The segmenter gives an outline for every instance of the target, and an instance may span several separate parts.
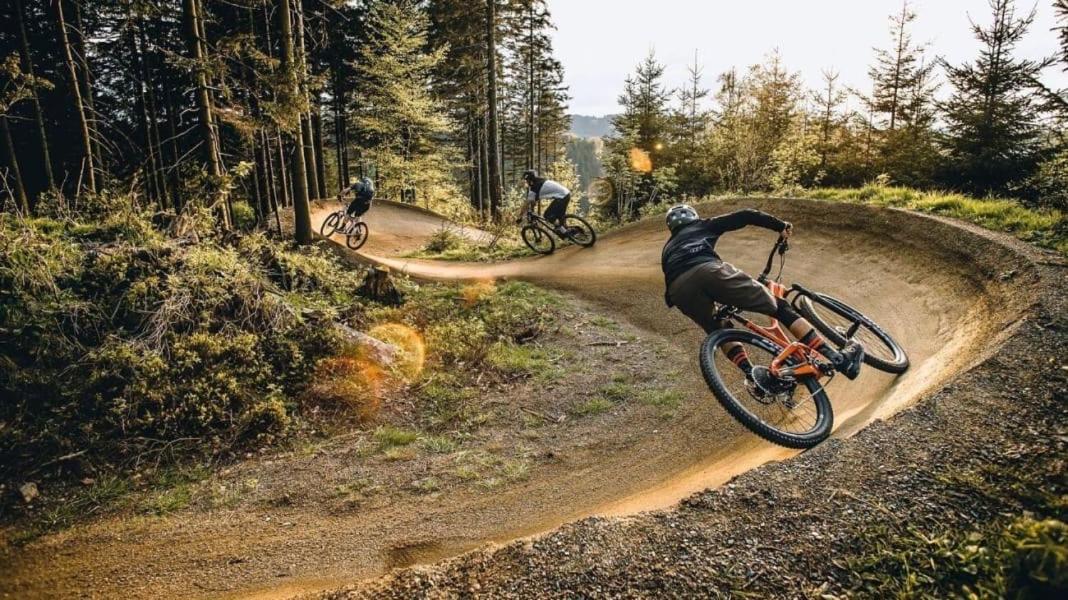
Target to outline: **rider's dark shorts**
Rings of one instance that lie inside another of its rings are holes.
[[[351,201],[346,210],[347,214],[352,217],[358,217],[368,212],[371,202],[367,200],[359,198],[356,198]]]
[[[720,323],[714,319],[718,304],[725,304],[735,306],[743,310],[771,316],[776,313],[777,303],[770,291],[755,280],[729,263],[718,261],[711,261],[697,265],[676,278],[669,287],[668,294],[673,305],[701,326],[708,333],[720,327]]]
[[[569,194],[562,198],[554,199],[548,206],[543,214],[544,218],[550,222],[554,222],[562,219],[567,211],[572,196]]]

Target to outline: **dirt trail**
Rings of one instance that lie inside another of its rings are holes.
[[[391,568],[430,562],[488,543],[498,543],[541,532],[589,515],[622,515],[670,506],[680,499],[757,466],[796,454],[759,440],[733,421],[705,390],[696,363],[700,333],[684,316],[663,306],[659,253],[666,235],[659,218],[609,232],[592,249],[566,248],[551,256],[496,264],[447,263],[396,258],[418,248],[444,224],[432,214],[382,202],[366,217],[372,234],[360,255],[425,280],[521,279],[574,294],[672,345],[677,352],[682,382],[702,397],[697,407],[666,429],[644,432],[634,445],[620,448],[595,465],[575,469],[564,464],[524,483],[490,494],[466,493],[446,504],[403,505],[362,515],[320,519],[296,529],[279,529],[286,512],[276,510],[270,526],[255,512],[185,516],[97,526],[49,537],[18,565],[25,589],[43,592],[52,581],[69,588],[87,579],[85,554],[93,555],[92,589],[99,595],[122,590],[126,597],[174,596],[287,597],[381,574]],[[828,389],[836,410],[836,436],[847,436],[873,421],[893,414],[979,360],[990,346],[976,343],[987,336],[1006,335],[1030,299],[1015,274],[1023,260],[1008,247],[996,245],[962,225],[900,211],[810,201],[752,199],[720,202],[700,208],[705,215],[753,205],[795,223],[796,231],[784,278],[833,294],[861,308],[902,341],[913,363],[909,373],[897,378],[868,369],[855,383],[838,377]],[[747,272],[758,272],[774,239],[769,231],[748,230],[724,236],[719,252]],[[312,224],[317,227],[334,206],[315,207]],[[267,581],[252,562],[271,565],[276,581]],[[129,569],[129,552],[149,562],[147,567]]]
[[[828,390],[835,406],[836,437],[849,436],[873,421],[892,415],[985,356],[993,346],[977,342],[996,334],[1007,336],[1029,300],[1016,293],[1013,277],[1022,259],[1008,248],[998,247],[959,223],[897,210],[795,199],[738,199],[701,206],[703,216],[753,206],[795,223],[796,230],[783,281],[797,281],[812,289],[828,292],[860,308],[903,342],[912,362],[906,375],[894,377],[869,369],[856,382],[837,377]],[[426,231],[428,215],[410,216],[403,207],[390,206],[378,211],[364,257],[423,280],[521,279],[570,292],[599,304],[605,311],[673,341],[692,374],[697,371],[696,355],[701,333],[682,315],[665,307],[659,257],[666,233],[659,219],[650,219],[607,234],[591,249],[568,247],[551,256],[496,264],[460,263],[395,258],[393,239],[416,239],[405,230]],[[721,483],[753,467],[797,454],[760,441],[740,428],[709,397],[709,413],[702,415],[700,425],[672,431],[677,449],[666,463],[673,465],[642,481],[641,489],[597,506],[572,507],[566,514],[614,516],[668,507],[689,494]],[[752,228],[725,236],[717,247],[723,256],[747,272],[760,272],[774,238],[771,233]],[[1002,261],[976,260],[977,253],[1004,255]],[[990,265],[1004,265],[1004,272],[991,272]],[[325,210],[312,215],[315,223],[325,216]],[[646,457],[660,466],[664,457]]]

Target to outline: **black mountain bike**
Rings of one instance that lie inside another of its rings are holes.
[[[346,237],[346,244],[349,249],[356,250],[363,246],[367,239],[369,232],[367,224],[360,219],[349,216],[344,208],[331,214],[322,222],[320,234],[329,239],[335,233],[340,233]]]
[[[729,328],[720,329],[709,334],[701,346],[700,365],[707,385],[728,412],[754,433],[774,443],[791,448],[810,448],[830,436],[833,423],[833,410],[824,387],[836,374],[828,360],[817,351],[792,339],[786,329],[775,319],[766,327],[743,317],[739,308],[722,305],[714,318],[731,324]],[[909,361],[904,350],[886,331],[858,310],[828,295],[812,291],[794,282],[789,288],[780,283],[788,244],[780,237],[768,258],[767,264],[757,280],[777,298],[787,300],[832,343],[842,346],[851,340],[859,342],[865,350],[864,362],[872,368],[899,375],[908,369]],[[776,253],[780,258],[780,268],[775,280],[768,279]],[[752,375],[747,375],[739,366],[743,357],[752,365]],[[728,359],[725,350],[730,350],[738,362]]]
[[[555,236],[583,247],[592,247],[596,241],[596,232],[586,220],[574,214],[565,214],[563,221],[563,227],[558,227],[550,222],[533,210],[528,210],[526,216],[526,223],[521,230],[521,237],[528,247],[536,253],[546,255],[554,252],[556,245]]]

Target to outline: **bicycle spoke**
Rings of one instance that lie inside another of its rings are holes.
[[[731,394],[745,410],[768,425],[786,433],[802,435],[809,432],[818,424],[819,416],[811,392],[800,382],[790,392],[773,397],[759,397],[751,391],[752,387],[746,385],[746,377],[743,371],[726,357],[721,351],[716,352],[715,365],[725,386]],[[745,343],[744,348],[752,365],[768,367],[775,356],[761,348]]]
[[[875,357],[888,361],[895,361],[895,352],[865,323],[863,322],[853,338],[863,346],[866,353]],[[813,302],[813,307],[821,319],[831,326],[843,336],[852,326],[854,322],[851,318],[823,305]]]

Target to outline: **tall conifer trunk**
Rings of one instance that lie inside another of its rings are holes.
[[[195,64],[194,82],[196,87],[196,95],[202,142],[208,165],[208,173],[212,180],[211,184],[216,188],[213,203],[219,214],[221,225],[227,229],[231,226],[230,216],[226,206],[226,193],[222,185],[222,172],[216,132],[213,123],[213,110],[207,75],[204,69],[204,49],[201,37],[200,8],[198,0],[183,0],[184,15],[186,20],[189,49]]]
[[[306,132],[305,119],[301,117],[301,131],[296,142],[297,146],[293,161],[293,195],[295,238],[299,244],[309,244],[312,240],[307,165],[302,141]],[[282,56],[282,67],[293,98],[300,98],[303,91],[299,81],[299,73],[300,63],[294,61],[294,43],[290,0],[280,0]],[[310,146],[310,135],[308,141]]]
[[[496,0],[487,0],[486,28],[487,76],[488,144],[488,166],[490,210],[494,219],[498,218],[503,194],[502,190],[497,97],[496,38]]]
[[[59,38],[59,42],[63,50],[63,58],[74,110],[79,126],[83,158],[83,170],[87,189],[95,194],[97,190],[93,146],[75,62],[68,34],[63,8],[63,0],[53,0]]]
[[[14,185],[13,191],[18,208],[23,214],[27,214],[29,210],[29,206],[21,171],[11,135],[7,115],[0,115],[0,129],[2,129],[3,140],[6,152],[8,156],[9,164]]]
[[[36,127],[42,154],[42,164],[46,179],[46,184],[49,190],[55,189],[55,180],[51,160],[47,133],[36,87],[32,87],[31,92],[31,99]],[[20,37],[20,56],[24,72],[32,78],[35,74],[25,24],[22,0],[14,0],[14,9]]]

